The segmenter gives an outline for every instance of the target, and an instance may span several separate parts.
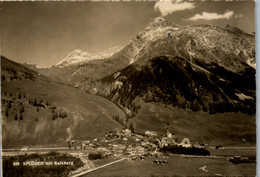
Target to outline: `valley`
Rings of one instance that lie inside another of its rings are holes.
[[[124,47],[115,47],[96,54],[75,50],[55,65],[43,68],[27,63],[21,64],[1,56],[1,99],[2,141],[3,154],[14,169],[12,158],[32,158],[29,160],[42,160],[37,154],[45,155],[52,151],[59,152],[58,156],[76,156],[79,164],[77,168],[66,168],[66,176],[114,176],[118,175],[139,176],[187,176],[191,174],[198,176],[254,176],[256,172],[256,123],[255,36],[244,32],[237,28],[224,29],[211,25],[180,26],[159,17],[154,19],[151,23]],[[167,38],[167,32],[171,32],[172,38]],[[39,167],[44,169],[48,167]]]

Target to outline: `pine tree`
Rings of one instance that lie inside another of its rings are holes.
[[[23,104],[20,108],[20,113],[23,113],[24,112],[24,108]]]
[[[17,120],[18,120],[18,117],[16,113],[14,119]]]
[[[37,101],[38,100],[34,99],[33,105],[35,106],[39,105],[37,103]]]
[[[9,107],[7,106],[5,110],[5,116],[8,117],[9,113]]]
[[[32,99],[30,97],[28,103],[29,101],[29,105],[32,105],[33,103]]]
[[[202,110],[205,112],[207,112],[207,107],[204,103],[202,106]]]
[[[57,116],[57,112],[54,112],[54,118],[55,118],[59,117]]]
[[[130,123],[129,130],[130,128],[131,132],[135,132],[135,125],[132,121],[132,123]]]
[[[23,117],[21,113],[20,116],[20,120],[23,120]]]
[[[7,106],[8,108],[12,108],[11,101],[9,99]]]
[[[37,122],[38,121],[38,117],[36,117],[35,121]]]
[[[19,92],[18,99],[21,99],[21,94]]]
[[[64,112],[62,110],[60,113],[60,117],[63,118],[64,118]]]

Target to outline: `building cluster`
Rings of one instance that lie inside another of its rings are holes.
[[[183,138],[180,143],[177,141],[177,137],[171,133],[167,128],[166,136],[160,137],[156,132],[150,131],[146,131],[143,133],[134,133],[127,129],[123,129],[120,131],[111,131],[105,134],[104,138],[98,139],[100,138],[94,138],[91,142],[90,140],[86,141],[78,141],[70,140],[69,147],[73,149],[87,149],[96,152],[100,152],[106,156],[123,157],[127,156],[133,159],[140,157],[149,156],[158,156],[159,152],[159,149],[166,146],[170,146],[174,145],[181,146],[186,148],[194,146],[190,142],[189,138]]]

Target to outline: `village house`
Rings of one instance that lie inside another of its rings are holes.
[[[170,132],[167,127],[167,138],[173,138],[172,132],[171,134]]]
[[[135,134],[135,138],[136,137],[139,139],[143,139],[143,136],[138,134]]]
[[[25,146],[24,147],[19,150],[21,151],[29,151],[29,147]]]
[[[120,149],[119,148],[119,146],[117,144],[113,144],[112,146],[114,150]]]
[[[176,145],[176,142],[172,139],[168,139],[167,137],[163,137],[161,140],[160,147],[165,147],[173,145]]]
[[[191,144],[189,138],[183,138],[182,142],[177,145],[179,145],[183,147],[187,147],[185,148],[191,147]]]
[[[145,150],[143,147],[139,146],[137,146],[136,148],[135,146],[136,153],[139,154],[143,154]]]
[[[99,147],[95,150],[100,151],[109,151],[104,147]]]
[[[90,144],[92,142],[89,140],[85,140],[87,141],[82,141],[82,143],[84,143],[86,145]]]
[[[125,150],[126,146],[121,144],[120,145],[119,143],[118,148],[123,150],[124,148]]]
[[[145,135],[148,136],[153,136],[151,137],[157,136],[157,133],[152,131],[145,131]]]
[[[86,149],[86,144],[85,143],[81,143],[81,149]]]
[[[170,132],[167,127],[166,136],[167,137],[162,137],[160,142],[159,140],[159,146],[162,147],[173,145],[177,145],[176,138],[176,136],[171,133]]]

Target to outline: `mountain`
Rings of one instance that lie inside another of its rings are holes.
[[[69,65],[81,62],[81,64],[84,62],[88,62],[93,60],[97,60],[104,59],[111,57],[112,55],[116,53],[122,49],[121,47],[115,47],[111,48],[99,53],[91,53],[85,52],[79,49],[77,49],[72,52],[66,57],[55,65],[55,66],[60,67],[65,67]]]
[[[255,93],[256,88],[255,77],[255,36],[244,32],[237,28],[224,29],[210,25],[180,26],[174,24],[162,18],[156,18],[153,22],[149,24],[145,30],[140,33],[122,50],[113,56],[128,56],[121,62],[130,63],[128,66],[100,79],[93,79],[87,78],[77,83],[77,86],[94,94],[98,94],[108,98],[120,106],[129,115],[134,116],[142,106],[142,102],[160,102],[167,105],[176,106],[184,109],[188,108],[194,111],[198,111],[202,110],[210,113],[223,112],[239,112],[254,114],[256,98]]]
[[[73,87],[58,83],[34,71],[23,65],[12,61],[4,57],[1,57],[1,76],[2,80],[1,85],[1,102],[2,142],[3,148],[13,147],[17,147],[25,145],[31,146],[36,145],[51,144],[62,145],[66,146],[68,140],[74,139],[79,140],[91,140],[97,137],[102,137],[108,131],[121,129],[122,125],[115,121],[114,117],[124,118],[126,114],[111,102],[101,97],[95,96],[79,90]]]
[[[255,36],[248,34],[237,28],[224,29],[210,25],[205,25],[185,26],[181,27],[176,25],[161,18],[156,18],[144,31],[138,34],[139,40],[146,41],[146,43],[135,58],[134,61],[141,60],[158,56],[163,56],[167,55],[176,56],[186,59],[192,63],[194,57],[201,62],[206,63],[215,63],[231,71],[240,71],[244,69],[241,63],[244,62],[255,68]],[[172,38],[167,37],[167,33],[171,33]]]
[[[210,113],[239,112],[253,114],[255,113],[255,88],[255,70],[251,67],[249,65],[245,66],[245,71],[237,73],[232,72],[214,64],[203,65],[196,60],[199,65],[195,65],[184,59],[179,57],[162,56],[147,60],[145,65],[136,63],[129,66],[115,74],[104,78],[93,84],[91,90],[95,90],[96,94],[97,94],[107,97],[121,107],[125,109],[126,113],[134,115],[137,113],[143,102],[159,102],[171,106],[185,109],[188,108],[194,111],[205,111]]]
[[[195,111],[202,110],[212,113],[231,111],[239,111],[250,114],[255,113],[255,68],[256,64],[255,55],[255,35],[246,33],[238,28],[232,27],[223,29],[219,27],[205,24],[206,25],[183,26],[177,25],[162,18],[156,18],[121,50],[110,57],[103,60],[93,60],[83,64],[79,64],[69,65],[63,68],[55,67],[48,69],[38,69],[39,73],[89,92],[93,94],[98,94],[107,98],[120,106],[129,115],[135,115],[140,107],[142,101],[150,101],[160,102],[167,105],[177,106],[183,108],[188,108]]]
[[[86,52],[78,51],[72,53],[57,65],[47,68],[40,68],[29,64],[23,65],[2,58],[2,129],[4,148],[12,145],[60,143],[64,145],[67,140],[72,139],[86,140],[101,136],[108,131],[121,128],[132,123],[136,128],[137,132],[149,130],[164,134],[166,125],[173,129],[178,138],[190,137],[192,141],[205,142],[215,145],[255,144],[256,83],[255,78],[256,71],[255,66],[255,35],[246,33],[235,27],[223,29],[216,26],[208,25],[180,26],[161,18],[155,18],[152,22],[123,48],[111,56],[90,58]]]

